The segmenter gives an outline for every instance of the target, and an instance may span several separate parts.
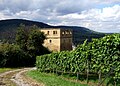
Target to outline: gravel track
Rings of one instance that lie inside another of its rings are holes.
[[[24,68],[22,69],[18,69],[6,72],[5,72],[1,74],[0,75],[0,86],[45,86],[43,84],[39,83],[36,81],[28,77],[24,76],[24,73],[31,70],[35,70],[37,68]],[[11,81],[16,85],[12,85],[9,83],[7,82],[6,84],[6,81]],[[5,77],[8,76],[10,77]]]

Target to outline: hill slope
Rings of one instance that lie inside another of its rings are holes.
[[[37,25],[39,28],[61,28],[63,29],[68,28],[73,30],[73,42],[74,44],[83,43],[84,40],[87,39],[88,39],[90,42],[92,38],[99,38],[104,36],[106,34],[102,33],[95,32],[93,31],[83,27],[71,26],[51,26],[47,24],[40,22],[26,20],[20,19],[10,19],[8,20],[1,20],[0,23],[0,40],[3,40],[1,41],[5,40],[11,42],[13,42],[15,38],[16,31],[20,24],[23,24],[27,26]]]

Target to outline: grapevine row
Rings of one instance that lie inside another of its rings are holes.
[[[82,44],[78,46],[75,50],[71,51],[64,51],[56,53],[53,53],[41,56],[37,56],[36,65],[37,69],[42,72],[46,70],[51,70],[55,71],[56,70],[60,71],[67,72],[82,73],[87,73],[87,77],[89,74],[90,73],[95,73],[99,75],[99,80],[101,83],[101,76],[105,75],[107,73],[112,73],[114,81],[115,80],[120,80],[120,34],[112,34],[114,35],[109,35],[104,37],[100,39],[92,39],[94,40],[90,43],[87,43],[86,41]]]

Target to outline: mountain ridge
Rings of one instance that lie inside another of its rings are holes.
[[[39,27],[40,28],[55,28],[68,29],[68,28],[73,30],[73,43],[77,45],[77,44],[82,43],[84,43],[82,42],[86,39],[88,39],[88,41],[91,41],[93,37],[94,38],[99,38],[104,36],[105,34],[106,33],[101,33],[93,31],[87,28],[78,26],[54,26],[46,24],[46,23],[34,21],[21,19],[10,19],[6,20],[0,20],[0,40],[4,41],[2,40],[10,41],[15,39],[15,37],[16,31],[20,24],[24,24],[26,26],[31,26],[35,25]]]

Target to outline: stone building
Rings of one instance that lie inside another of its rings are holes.
[[[47,38],[44,42],[44,46],[48,48],[49,50],[54,51],[59,51],[68,50],[72,50],[72,30],[70,29],[65,29],[55,28],[57,29],[53,28],[47,28],[45,29],[41,29],[41,32],[44,32]]]

